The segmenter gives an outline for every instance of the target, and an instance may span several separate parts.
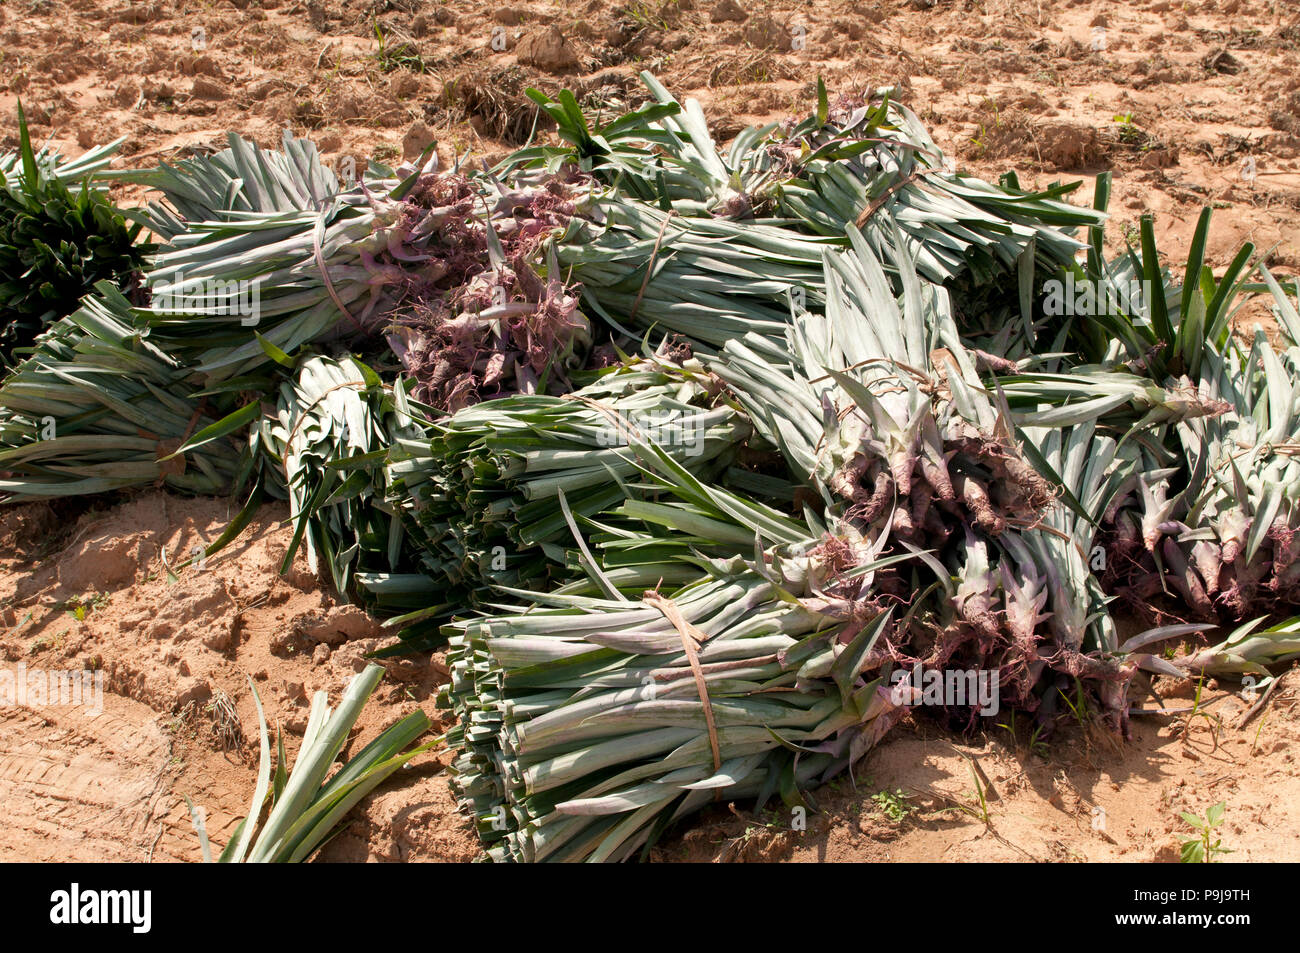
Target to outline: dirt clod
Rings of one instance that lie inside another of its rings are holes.
[[[742,22],[748,18],[748,14],[736,0],[719,0],[710,11],[710,20],[715,23],[732,22]]]
[[[743,33],[744,42],[758,49],[768,49],[780,52],[788,52],[792,49],[793,37],[791,32],[781,28],[771,17],[760,17],[747,24]]]
[[[192,85],[191,94],[194,98],[201,100],[220,101],[230,98],[230,89],[223,83],[205,76],[196,76]]]
[[[578,65],[578,58],[572,46],[558,27],[552,25],[539,32],[526,34],[519,43],[516,52],[518,62],[524,65],[533,66],[551,73],[562,73],[570,71]]]
[[[411,125],[402,140],[402,154],[404,159],[413,160],[419,157],[425,149],[436,141],[436,133],[423,121],[417,121]]]

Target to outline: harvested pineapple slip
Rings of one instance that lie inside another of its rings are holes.
[[[1127,717],[1124,689],[1137,667],[1114,657],[1118,646],[1101,594],[1076,550],[1076,536],[1089,541],[1010,437],[1011,424],[977,382],[973,359],[957,337],[944,289],[919,283],[905,258],[895,260],[908,291],[896,301],[872,250],[856,238],[851,249],[827,256],[827,314],[795,316],[787,364],[779,370],[738,344],[719,357],[715,368],[826,503],[799,523],[689,475],[647,439],[633,444],[667,502],[629,501],[591,519],[579,547],[587,585],[528,595],[520,609],[451,625],[452,680],[445,697],[462,722],[448,738],[464,750],[453,766],[456,789],[498,860],[621,859],[649,843],[668,822],[707,805],[716,796],[798,799],[800,788],[851,768],[908,707],[907,687],[890,687],[892,667],[998,672],[999,703],[1037,711],[1058,676],[1079,679],[1098,695],[1118,727]],[[1072,488],[1096,507],[1115,483],[1113,439],[1090,447],[1095,418],[1088,418],[1061,449],[1042,441],[1052,459],[1066,453]],[[974,724],[978,708],[971,699],[950,706],[955,723]],[[1091,450],[1101,457],[1085,475],[1080,456]],[[752,542],[752,556],[727,556],[730,551]],[[692,579],[676,585],[683,562]]]
[[[138,287],[140,267],[151,246],[139,240],[142,224],[130,222],[105,196],[106,187],[95,177],[103,174],[121,140],[91,150],[73,161],[43,148],[34,151],[20,101],[18,108],[19,152],[0,154],[0,313],[5,317],[0,329],[0,366],[7,367],[22,357],[13,351],[30,347],[36,336],[53,322],[76,309],[78,300],[103,280],[129,293]]]
[[[565,574],[562,544],[571,540],[573,517],[591,517],[634,493],[638,474],[633,446],[649,438],[691,472],[711,481],[723,475],[752,431],[742,412],[720,399],[719,388],[697,360],[678,364],[667,358],[640,358],[603,372],[596,380],[562,397],[522,394],[483,403],[433,424],[428,436],[405,442],[390,464],[390,479],[398,489],[394,498],[423,542],[422,560],[431,573],[464,585],[464,599],[494,601],[496,587],[534,584]]]
[[[231,525],[206,551],[229,545],[264,498],[289,499],[294,534],[281,571],[300,547],[338,593],[389,619],[393,655],[447,646],[452,787],[495,861],[621,860],[639,856],[674,823],[719,798],[802,803],[820,783],[852,768],[906,712],[923,703],[952,730],[971,731],[1003,706],[1029,715],[1045,733],[1081,697],[1121,735],[1138,672],[1266,678],[1300,651],[1292,612],[1300,599],[1294,476],[1300,365],[1298,292],[1242,251],[1220,277],[1204,266],[1208,212],[1179,279],[1163,266],[1149,220],[1139,248],[1107,260],[1101,238],[1109,183],[1103,175],[1091,208],[1069,204],[1074,185],[1025,192],[1011,175],[994,185],[955,171],[912,114],[884,91],[832,101],[822,88],[808,118],[745,131],[719,150],[697,103],[680,104],[648,74],[646,105],[599,124],[569,94],[532,96],[556,123],[559,143],[525,147],[491,169],[373,166],[360,183],[339,183],[304,139],[266,151],[232,134],[228,150],[118,177],[159,190],[162,200],[122,215],[147,224],[161,245],[138,248],[145,300],[113,273],[42,334],[0,385],[0,489],[13,500],[95,493],[160,482],[189,493],[235,494]],[[991,694],[927,700],[915,689],[924,674],[980,676]],[[1286,346],[1233,324],[1241,304],[1266,293]],[[1129,603],[1151,607],[1157,627],[1122,640],[1113,611]],[[14,178],[27,156],[0,158],[8,182]],[[1196,637],[1184,653],[1165,653],[1167,640]],[[1208,622],[1243,623],[1206,640]]]

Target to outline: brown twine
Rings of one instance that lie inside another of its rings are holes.
[[[285,439],[285,449],[289,449],[299,429],[307,420],[312,411],[318,406],[332,393],[340,389],[349,388],[363,389],[367,386],[364,380],[359,381],[346,381],[330,387],[309,404],[303,408],[297,421]],[[290,479],[286,462],[284,466],[286,485]]]
[[[744,658],[723,662],[711,663],[707,665],[701,664],[701,671],[710,673],[731,671],[773,663],[779,661],[779,656],[773,653],[768,655],[754,658]],[[654,670],[651,674],[656,681],[665,683],[675,681],[687,677],[693,673],[672,668]],[[787,687],[777,687],[782,691],[789,691]]]
[[[664,235],[671,220],[677,213],[675,211],[667,214],[657,236],[655,244],[648,262],[646,272],[628,317],[629,321],[634,320],[639,310],[640,304],[654,268]]]
[[[643,602],[659,610],[677,630],[690,666],[702,704],[709,738],[715,773],[719,772],[722,763],[715,719],[702,666],[699,660],[697,648],[707,640],[707,636],[685,619],[674,602],[655,591],[643,594]]]
[[[618,411],[601,402],[587,396],[571,392],[562,396],[565,399],[576,400],[594,409],[606,417],[617,430],[627,433],[629,437],[634,435],[642,442],[648,444],[652,442],[642,429],[635,422],[630,416],[624,416]]]
[[[1023,518],[1007,516],[1006,520],[1007,524],[1025,530],[1037,530],[1058,537],[1072,546],[1084,560],[1088,562],[1089,554],[1079,542],[1074,537],[1043,522],[1041,518],[1029,520]]]
[[[876,364],[896,367],[909,373],[916,378],[919,384],[932,383],[932,376],[908,364],[893,358],[879,357],[881,358],[868,358],[849,365],[839,372],[843,373]],[[827,373],[809,381],[809,383],[818,383],[833,379],[834,375]],[[901,386],[894,388],[894,392],[902,390]]]
[[[156,442],[156,462],[163,462],[165,457],[169,457],[178,449],[186,444],[193,434],[197,424],[207,407],[207,397],[202,397],[188,423],[185,432],[170,450],[167,445],[172,441],[165,441],[158,434],[148,433]],[[184,473],[187,468],[186,455],[181,453],[176,465],[180,467],[180,473]],[[163,470],[155,482],[155,486],[162,486],[169,471]],[[142,430],[137,431],[142,434],[147,433]]]
[[[192,436],[200,418],[207,408],[207,398],[203,397],[196,408],[189,421],[185,432],[181,440],[181,445],[184,445]]]
[[[855,227],[862,228],[867,222],[885,203],[892,194],[900,189],[929,175],[934,174],[939,170],[926,169],[918,171],[899,180],[888,188],[860,213],[855,222]]]
[[[365,329],[354,316],[338,294],[330,277],[323,255],[323,250],[321,242],[325,227],[325,221],[330,210],[327,206],[321,212],[313,232],[313,238],[314,258],[326,289],[330,297],[338,308],[348,319],[360,334],[365,335]]]

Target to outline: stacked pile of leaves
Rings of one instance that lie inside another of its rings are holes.
[[[888,90],[831,101],[820,85],[814,113],[800,121],[745,130],[721,151],[697,103],[679,103],[648,75],[649,104],[605,123],[593,122],[571,94],[530,96],[555,122],[559,144],[525,147],[492,170],[439,169],[431,154],[398,171],[374,164],[357,185],[340,184],[305,140],[264,151],[235,136],[220,154],[118,176],[159,190],[161,201],[129,214],[161,238],[140,269],[147,299],[126,297],[114,272],[50,327],[0,386],[0,490],[13,499],[97,492],[156,482],[193,492],[240,492],[241,511],[210,552],[234,539],[262,498],[288,499],[298,549],[345,595],[391,617],[395,653],[448,644],[454,788],[496,860],[620,860],[644,851],[673,822],[719,797],[801,802],[807,788],[850,768],[917,702],[917,679],[974,673],[991,679],[988,694],[943,699],[933,708],[951,727],[969,730],[1004,704],[1030,714],[1049,734],[1062,706],[1084,700],[1122,734],[1137,672],[1265,676],[1300,652],[1292,612],[1300,598],[1296,450],[1300,440],[1300,321],[1295,294],[1243,250],[1218,278],[1206,267],[1207,211],[1179,279],[1162,263],[1148,218],[1138,247],[1107,260],[1102,236],[1109,182],[1102,176],[1090,209],[1068,203],[1072,184],[1033,191],[960,174]],[[1233,316],[1265,292],[1286,341],[1238,333]],[[1246,620],[1217,644],[1159,653],[1162,641],[1198,635],[1210,622]],[[1113,612],[1124,604],[1151,610],[1158,627],[1121,641]]]
[[[91,178],[106,166],[120,141],[94,149],[73,162],[45,149],[34,151],[20,103],[18,117],[20,144],[18,153],[0,154],[0,324],[0,367],[11,363],[15,350],[29,347],[38,333],[51,323],[76,309],[79,299],[90,292],[98,281],[109,281],[128,294],[139,287],[139,270],[151,247],[138,241],[142,225],[130,223]]]

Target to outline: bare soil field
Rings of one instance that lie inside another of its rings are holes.
[[[270,145],[287,129],[313,137],[333,164],[411,158],[433,141],[444,161],[493,159],[544,130],[522,91],[572,89],[587,101],[638,102],[638,71],[651,70],[678,96],[699,98],[723,142],[745,126],[808,111],[819,75],[833,91],[892,84],[956,162],[988,178],[1014,168],[1027,186],[1082,178],[1081,203],[1100,171],[1115,177],[1107,242],[1119,250],[1142,213],[1153,212],[1166,254],[1183,255],[1202,207],[1216,209],[1207,262],[1218,269],[1249,239],[1280,273],[1300,272],[1300,13],[1290,3],[1237,0],[1102,2],[1095,0],[893,0],[740,4],[727,0],[590,0],[584,4],[451,2],[0,0],[0,149],[16,145],[15,102],[20,95],[36,136],[71,154],[120,135],[126,139],[115,167],[145,166],[222,146],[228,129]],[[346,681],[388,637],[375,620],[335,599],[301,562],[284,578],[276,571],[290,540],[285,511],[265,506],[235,545],[175,578],[166,568],[218,535],[237,506],[152,491],[97,501],[0,508],[0,653],[8,665],[104,672],[103,708],[0,708],[0,860],[197,861],[200,852],[185,798],[204,808],[213,842],[223,844],[247,809],[255,783],[257,722],[248,677],[292,745],[304,729],[311,693],[324,688],[336,702]],[[1187,827],[1178,814],[1228,802],[1222,835],[1231,861],[1300,860],[1300,779],[1292,750],[1300,732],[1299,681],[1290,675],[1257,713],[1232,684],[1142,683],[1134,704],[1165,713],[1134,716],[1131,739],[1121,742],[1085,719],[1041,744],[1013,721],[974,737],[955,736],[922,716],[904,722],[844,781],[814,793],[817,809],[803,818],[721,803],[658,844],[652,857],[668,861],[846,860],[1175,861]],[[446,789],[444,753],[423,755],[365,800],[319,860],[467,861],[479,844]],[[433,699],[447,671],[438,653],[384,662],[389,672],[343,753],[353,752],[416,705],[447,726]]]

